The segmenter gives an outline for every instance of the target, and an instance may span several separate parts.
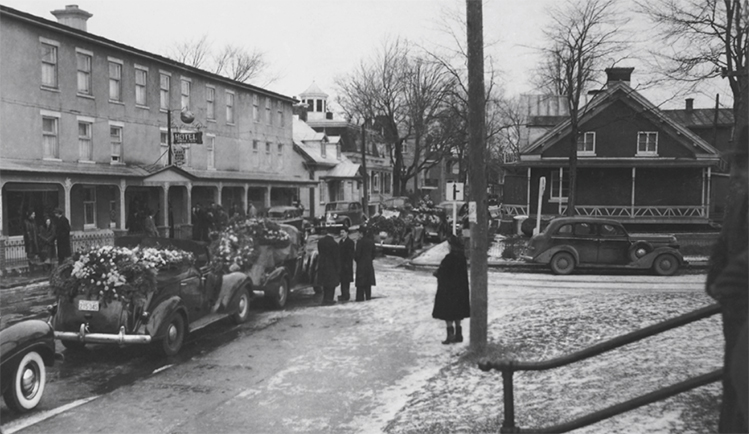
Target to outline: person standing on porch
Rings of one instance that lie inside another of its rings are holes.
[[[71,228],[68,219],[64,216],[62,211],[59,207],[53,211],[56,218],[55,224],[56,230],[56,237],[58,264],[61,264],[64,260],[72,255],[71,249],[70,234]]]
[[[51,269],[52,265],[51,261],[55,254],[55,239],[56,229],[52,221],[51,217],[47,216],[44,225],[41,226],[38,233],[40,244],[40,248],[39,252],[41,265],[47,270]]]
[[[257,218],[257,210],[252,201],[249,202],[248,211],[248,218],[253,219]]]
[[[39,251],[39,247],[38,230],[35,219],[35,211],[29,211],[24,222],[24,232],[23,237],[26,254],[29,266],[31,269],[37,263]]]
[[[350,284],[353,280],[353,264],[355,253],[355,243],[349,236],[349,228],[342,228],[340,232],[341,238],[339,242],[340,256],[341,265],[340,268],[340,276],[341,294],[338,298],[339,301],[350,301]]]

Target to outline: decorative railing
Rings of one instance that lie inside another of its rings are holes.
[[[666,219],[670,220],[689,219],[707,219],[707,206],[617,206],[595,205],[581,205],[575,207],[576,215],[598,217],[636,219]],[[502,204],[503,214],[512,216],[519,215],[528,215],[528,207],[521,205]],[[562,205],[559,209],[559,214],[565,214],[567,209],[567,205]]]
[[[4,270],[16,268],[24,268],[28,267],[26,252],[23,240],[23,236],[12,236],[1,239],[0,248],[4,250],[4,255],[0,255],[0,270]],[[85,231],[77,231],[71,232],[71,250],[74,252],[78,250],[85,249],[95,246],[108,245],[114,245],[114,234],[112,230],[104,229],[105,230]]]
[[[629,411],[639,407],[663,400],[680,393],[720,380],[722,376],[722,368],[663,388],[629,400],[554,426],[522,429],[515,425],[515,413],[513,373],[520,371],[542,371],[561,367],[590,358],[634,342],[707,318],[720,312],[720,305],[714,304],[599,343],[591,347],[558,358],[535,362],[527,362],[511,360],[482,361],[477,365],[482,371],[497,370],[502,372],[503,384],[504,419],[499,433],[559,433],[571,431]]]

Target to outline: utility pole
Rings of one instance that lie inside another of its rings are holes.
[[[362,208],[364,213],[369,217],[368,206],[368,177],[366,165],[366,136],[365,129],[367,121],[365,118],[361,127],[361,140],[362,144],[361,151],[362,163],[361,165],[363,173],[363,179],[362,186],[363,190],[362,199]]]
[[[468,89],[468,136],[470,200],[476,202],[476,222],[470,224],[470,276],[471,296],[470,345],[473,350],[481,351],[485,348],[487,341],[488,266],[487,265],[488,237],[488,212],[486,196],[486,176],[485,101],[482,0],[466,0]]]

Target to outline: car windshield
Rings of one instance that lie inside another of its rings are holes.
[[[384,202],[384,206],[387,208],[405,208],[405,206],[408,202],[409,201],[405,198],[389,198],[391,199],[386,199]]]
[[[349,208],[349,204],[345,202],[333,202],[335,203],[330,203],[326,204],[326,211],[341,211],[348,210]]]
[[[281,210],[270,210],[268,214],[270,218],[284,218],[286,212]]]

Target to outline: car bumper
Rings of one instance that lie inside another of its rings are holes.
[[[85,324],[81,324],[80,328],[78,332],[74,332],[54,331],[55,338],[62,341],[75,341],[83,343],[104,343],[124,345],[131,344],[148,344],[152,342],[151,335],[140,335],[126,334],[124,326],[121,327],[118,334],[102,333],[90,333],[86,332]]]
[[[383,249],[394,250],[405,250],[408,248],[404,245],[395,244],[379,243],[375,243],[376,247]]]
[[[537,262],[534,258],[534,257],[526,255],[520,255],[520,259],[524,260],[526,262]]]

